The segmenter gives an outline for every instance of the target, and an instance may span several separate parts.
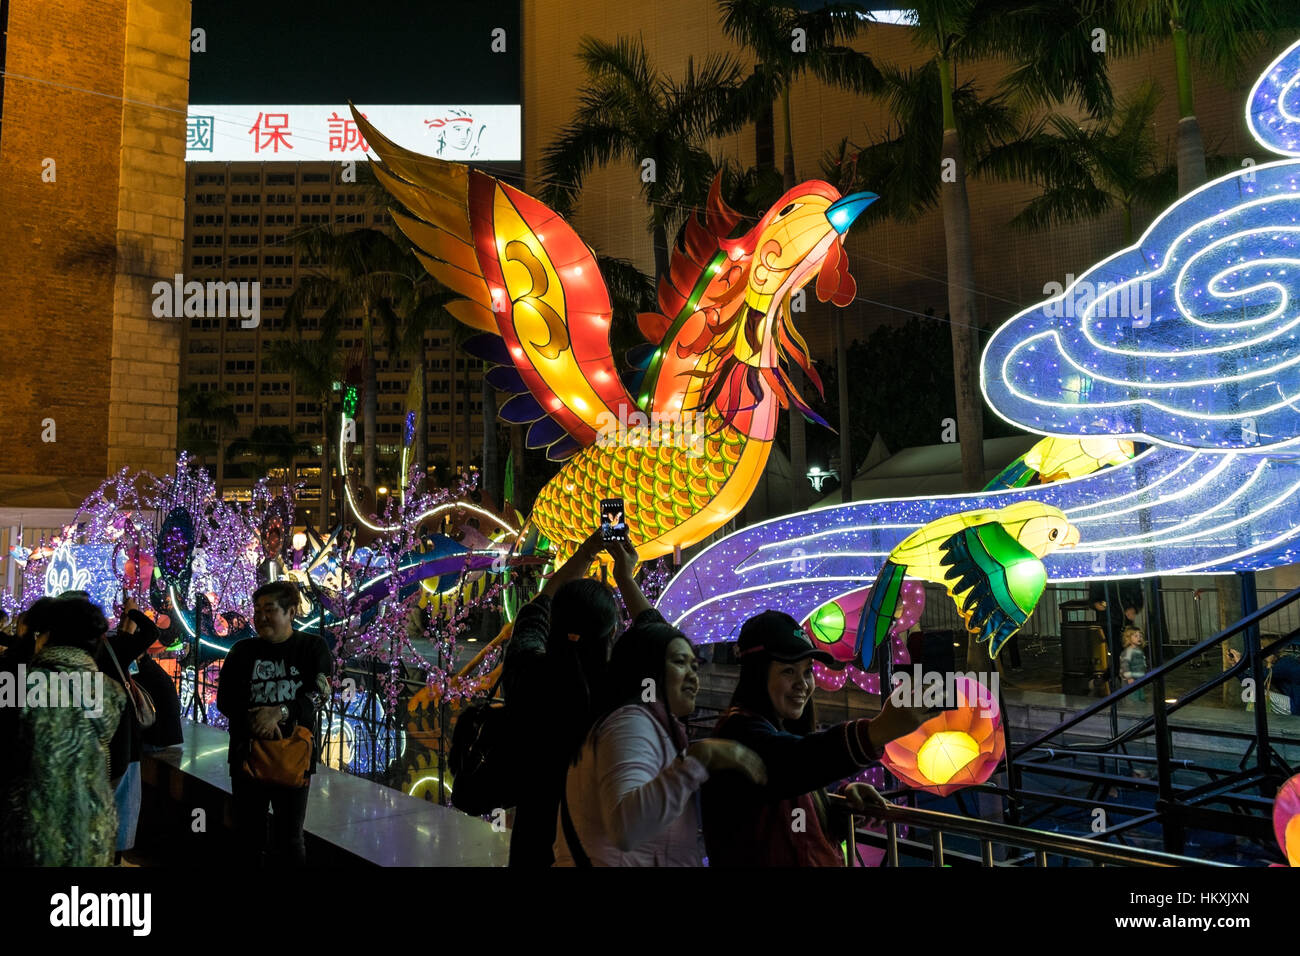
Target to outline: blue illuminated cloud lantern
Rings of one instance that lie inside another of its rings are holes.
[[[1300,558],[1300,160],[1246,166],[1185,196],[1159,216],[1136,244],[1094,266],[1060,294],[1015,316],[995,333],[981,360],[981,386],[996,413],[1027,430],[1046,435],[1126,437],[1152,446],[1128,463],[1066,481],[1006,491],[854,503],[810,511],[751,526],[716,543],[682,568],[657,605],[670,621],[704,642],[733,640],[741,622],[759,609],[774,607],[802,619],[820,604],[869,585],[890,551],[912,531],[947,514],[1032,500],[1060,508],[1082,534],[1078,548],[1054,552],[1043,560],[1051,580],[1063,581],[1257,569],[1291,563]],[[1297,42],[1271,65],[1251,93],[1247,122],[1262,145],[1285,155],[1300,156],[1300,46]]]
[[[1252,89],[1247,107],[1247,123],[1253,137],[1268,149],[1281,155],[1300,156],[1300,42],[1286,50],[1266,69]]]

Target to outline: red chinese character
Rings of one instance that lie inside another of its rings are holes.
[[[368,150],[368,146],[360,134],[353,120],[339,117],[335,110],[328,120],[329,128],[329,151],[345,151]]]
[[[269,146],[277,153],[281,144],[287,149],[295,148],[288,141],[287,137],[291,135],[288,129],[288,113],[274,114],[264,114],[259,112],[258,118],[248,132],[254,135],[254,152],[260,152],[261,148]]]

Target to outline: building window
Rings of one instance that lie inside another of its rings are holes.
[[[232,185],[259,185],[261,182],[261,175],[257,172],[242,172],[232,174],[231,181]]]
[[[272,173],[267,176],[267,185],[275,185],[279,186],[296,184],[296,174],[292,173]]]
[[[214,185],[225,185],[225,177],[224,173],[217,174],[209,173],[196,175],[194,182],[195,186]]]
[[[240,205],[261,204],[261,194],[237,193],[231,195],[230,199],[232,205]]]

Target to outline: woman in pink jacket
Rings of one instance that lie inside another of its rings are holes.
[[[758,785],[765,780],[764,766],[752,750],[734,741],[706,739],[689,744],[680,718],[692,713],[699,687],[698,664],[694,648],[682,633],[661,620],[640,622],[625,634],[614,649],[605,690],[605,704],[567,777],[554,848],[556,866],[703,866],[704,853],[697,790],[712,775],[733,770]]]

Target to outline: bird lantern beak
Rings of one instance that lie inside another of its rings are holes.
[[[1064,547],[1074,547],[1078,545],[1080,541],[1080,532],[1077,526],[1070,524],[1066,535],[1062,545]]]
[[[828,207],[825,214],[834,229],[841,234],[846,233],[852,224],[865,208],[878,199],[879,195],[869,192],[858,192],[842,198]]]

